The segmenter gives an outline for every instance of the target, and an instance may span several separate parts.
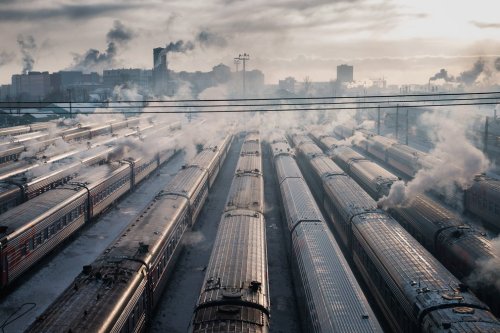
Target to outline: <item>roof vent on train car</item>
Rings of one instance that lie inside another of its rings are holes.
[[[92,266],[90,265],[84,265],[83,268],[82,272],[84,273],[82,274],[89,275],[90,275],[92,270]]]
[[[149,250],[149,245],[142,242],[139,242],[139,252],[142,253],[147,253]]]
[[[449,322],[443,322],[442,325],[443,329],[450,329],[451,327],[451,323]]]
[[[224,298],[235,299],[239,299],[242,297],[242,293],[240,291],[228,290],[224,290],[222,293],[222,297]]]
[[[361,317],[363,318],[361,319],[369,319],[369,315],[365,314],[364,313]]]
[[[249,288],[250,288],[252,292],[256,292],[259,291],[262,284],[260,281],[251,281]]]
[[[469,307],[457,307],[453,308],[453,310],[454,313],[463,314],[472,314],[474,313],[474,309]]]

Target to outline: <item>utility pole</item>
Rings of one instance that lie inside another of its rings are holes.
[[[377,109],[377,134],[380,135],[380,104]]]
[[[399,104],[397,104],[396,108],[395,129],[395,133],[396,141],[398,141],[399,118]]]
[[[236,69],[236,73],[238,73],[239,69],[240,60],[238,58],[234,58],[234,62]]]
[[[72,119],[73,118],[72,113],[72,94],[71,89],[66,90],[68,91],[69,97],[69,103],[70,115],[70,119]]]
[[[408,138],[409,132],[408,123],[409,125],[408,114],[409,116],[408,108],[406,110],[406,137],[405,144],[408,145]]]
[[[488,144],[488,125],[489,127],[488,121],[488,117],[486,116],[485,126],[484,135],[484,145],[483,152],[485,153],[487,152]]]
[[[250,61],[249,54],[243,53],[244,54],[239,54],[239,56],[233,59],[244,62],[243,63],[243,95],[245,98],[246,94],[246,61]]]

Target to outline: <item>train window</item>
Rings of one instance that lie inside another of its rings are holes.
[[[37,233],[35,237],[36,241],[36,244],[39,245],[42,243],[42,236],[41,232],[39,233]]]
[[[44,240],[47,240],[49,236],[49,231],[48,227],[44,229]]]
[[[30,238],[28,241],[28,246],[30,251],[33,251],[34,249],[34,238]]]
[[[25,256],[27,253],[27,248],[26,244],[22,244],[21,246],[20,244],[20,251],[22,256]]]

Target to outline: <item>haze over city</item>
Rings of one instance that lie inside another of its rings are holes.
[[[252,56],[247,68],[263,70],[266,83],[274,83],[288,76],[294,76],[299,81],[308,76],[312,81],[327,81],[336,77],[335,67],[342,63],[354,64],[356,80],[385,77],[390,84],[423,83],[444,68],[450,76],[458,77],[462,72],[474,69],[474,64],[480,59],[484,64],[484,69],[478,79],[480,86],[499,82],[495,62],[500,54],[500,23],[498,16],[500,6],[498,2],[485,0],[448,2],[427,0],[421,1],[394,0],[314,1],[215,0],[205,1],[93,1],[84,3],[76,1],[22,1],[2,0],[0,4],[0,28],[2,32],[2,43],[0,47],[0,84],[10,83],[11,74],[22,74],[23,70],[52,71],[76,69],[100,72],[104,68],[152,68],[151,48],[182,41],[189,46],[185,51],[169,55],[169,68],[176,71],[207,71],[220,62],[233,67],[233,58],[244,51]]]

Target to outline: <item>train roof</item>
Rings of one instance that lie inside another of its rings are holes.
[[[237,173],[233,179],[226,202],[225,210],[244,209],[258,211],[262,213],[264,210],[264,203],[263,190],[264,184],[262,175],[255,173]]]
[[[35,224],[39,221],[56,212],[63,207],[74,201],[78,198],[86,195],[86,192],[82,188],[77,186],[65,185],[42,194],[18,206],[14,207],[0,216],[0,236],[2,238],[15,232],[20,232],[20,230]]]
[[[281,183],[283,200],[283,204],[287,213],[288,217],[287,225],[290,230],[293,230],[298,223],[303,222],[324,222],[324,219],[308,187],[303,178],[288,178]]]
[[[276,167],[278,182],[280,185],[284,179],[289,178],[302,178],[302,174],[297,164],[292,156],[286,155],[281,155],[276,157],[274,162]]]
[[[300,274],[303,275],[303,280],[309,290],[307,306],[311,307],[311,312],[316,314],[313,319],[315,327],[321,327],[320,332],[341,332],[345,331],[358,332],[382,332],[380,325],[367,300],[357,282],[340,248],[325,223],[302,223],[295,228],[293,237],[297,239],[294,248],[295,255],[300,263]]]

